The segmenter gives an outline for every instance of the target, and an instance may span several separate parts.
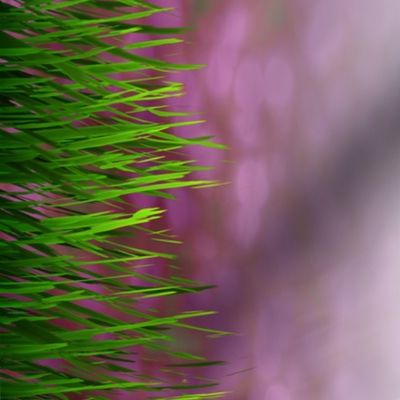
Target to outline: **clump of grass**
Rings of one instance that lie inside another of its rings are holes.
[[[212,311],[196,310],[168,314],[152,309],[154,298],[161,304],[166,297],[195,293],[207,289],[204,285],[166,273],[150,272],[141,264],[168,263],[175,255],[151,246],[149,238],[155,235],[159,241],[170,242],[171,238],[157,225],[164,211],[158,207],[132,209],[125,196],[132,194],[170,198],[169,189],[207,186],[216,182],[192,180],[190,174],[202,167],[182,158],[179,153],[188,145],[219,147],[209,137],[185,138],[174,135],[173,127],[197,123],[186,120],[171,122],[178,114],[166,109],[163,103],[168,97],[182,95],[182,84],[168,80],[165,75],[173,71],[191,69],[198,66],[176,64],[135,54],[135,49],[176,44],[181,40],[170,35],[179,33],[179,29],[146,25],[146,18],[168,10],[145,1],[135,0],[77,0],[53,1],[39,0],[19,1],[0,1],[0,136],[0,231],[1,239],[0,281],[2,383],[0,396],[5,399],[110,399],[118,391],[133,391],[133,398],[216,399],[224,394],[207,389],[216,383],[183,372],[170,372],[183,367],[198,368],[214,364],[200,355],[180,351],[171,331],[181,329],[190,332],[221,333],[193,324],[193,318],[209,315]],[[157,38],[124,45],[123,37],[133,32],[157,34]],[[146,357],[156,357],[156,365],[146,370]]]

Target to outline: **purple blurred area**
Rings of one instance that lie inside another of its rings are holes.
[[[236,400],[393,400],[400,399],[400,192],[399,188],[400,150],[400,2],[393,0],[187,0],[168,2],[178,7],[164,24],[190,26],[186,36],[188,44],[176,54],[167,54],[175,59],[208,64],[202,71],[177,76],[185,82],[187,95],[170,104],[175,108],[188,111],[199,110],[206,123],[192,129],[189,134],[215,135],[217,141],[228,145],[227,152],[191,148],[186,156],[215,166],[215,170],[197,176],[217,178],[230,184],[203,190],[181,190],[176,201],[168,204],[168,217],[178,235],[185,240],[180,256],[181,267],[197,279],[217,284],[218,288],[198,297],[201,307],[215,307],[221,314],[209,322],[215,327],[236,332],[234,336],[216,340],[208,350],[211,358],[227,360],[227,364],[212,371],[230,393],[226,398]]]

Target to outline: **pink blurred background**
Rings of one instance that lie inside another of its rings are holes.
[[[168,0],[177,10],[161,20],[164,25],[190,26],[185,47],[163,52],[175,60],[208,64],[205,69],[173,77],[185,81],[187,95],[170,104],[177,109],[200,112],[208,122],[192,129],[190,133],[211,134],[229,147],[225,152],[192,147],[186,155],[216,168],[198,176],[216,178],[230,183],[217,188],[178,191],[177,201],[168,203],[168,217],[176,233],[185,240],[180,256],[180,266],[195,278],[217,284],[218,288],[198,297],[199,306],[215,308],[221,313],[209,322],[215,327],[238,333],[228,338],[215,340],[207,350],[211,358],[227,360],[227,364],[209,372],[222,381],[222,388],[230,391],[227,400],[400,400],[400,255],[400,187],[399,183],[400,77],[400,3],[396,0]]]

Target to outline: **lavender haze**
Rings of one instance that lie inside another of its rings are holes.
[[[184,61],[206,63],[208,68],[179,76],[185,82],[187,95],[174,101],[172,106],[184,110],[200,110],[207,123],[192,129],[192,133],[211,134],[230,148],[224,152],[192,148],[187,156],[216,167],[214,171],[198,174],[231,182],[227,186],[200,191],[180,191],[177,201],[168,203],[168,217],[176,232],[187,242],[180,255],[180,265],[197,278],[220,286],[197,300],[204,305],[218,308],[220,315],[211,321],[215,327],[231,330],[239,334],[218,341],[208,351],[214,358],[227,360],[227,365],[209,371],[222,381],[223,388],[232,391],[226,398],[234,400],[344,400],[394,400],[400,397],[399,320],[400,280],[398,248],[400,231],[398,178],[400,77],[398,72],[400,65],[400,4],[395,0],[220,0],[170,1],[178,9],[165,24],[190,26],[186,36],[189,44],[177,54],[166,54]]]

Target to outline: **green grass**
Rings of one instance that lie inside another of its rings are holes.
[[[169,11],[144,1],[126,0],[116,1],[86,0],[54,1],[30,0],[15,2],[12,6],[0,0],[0,226],[1,238],[0,283],[2,399],[70,399],[111,399],[117,391],[131,391],[144,398],[195,400],[220,398],[224,394],[211,390],[215,383],[192,371],[218,363],[181,348],[174,332],[183,331],[189,340],[200,332],[207,335],[221,335],[225,333],[198,326],[193,321],[213,312],[200,310],[173,312],[167,301],[171,297],[192,295],[210,287],[176,276],[176,269],[167,268],[175,256],[177,240],[168,233],[162,221],[163,209],[159,207],[141,208],[127,202],[125,196],[133,194],[171,199],[171,189],[187,187],[199,188],[217,183],[190,178],[192,172],[205,168],[182,156],[185,147],[193,145],[221,148],[208,137],[185,138],[174,135],[174,128],[193,125],[200,121],[172,118],[182,115],[165,107],[167,98],[182,95],[182,83],[170,81],[172,72],[200,67],[167,62],[135,54],[137,49],[180,44],[179,28],[163,28],[146,23],[147,17]],[[124,44],[123,37],[133,32],[155,34],[154,39],[140,39],[134,43]],[[157,364],[146,374],[142,369],[152,356]],[[153,301],[164,310],[153,310]]]

